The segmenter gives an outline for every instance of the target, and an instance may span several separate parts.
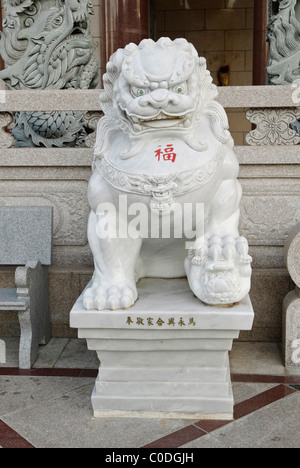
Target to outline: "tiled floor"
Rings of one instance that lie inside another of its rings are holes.
[[[196,421],[156,419],[93,419],[90,398],[97,373],[98,361],[96,355],[86,349],[85,340],[54,339],[45,347],[41,347],[39,357],[32,371],[19,371],[17,367],[18,339],[5,339],[7,348],[7,365],[0,367],[0,447],[7,448],[149,448],[155,449],[166,448],[263,448],[300,448],[300,372],[286,370],[283,365],[279,345],[270,343],[235,343],[231,356],[231,366],[235,404],[235,421]]]

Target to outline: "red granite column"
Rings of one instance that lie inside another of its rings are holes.
[[[266,69],[268,54],[268,46],[266,40],[266,30],[268,22],[268,0],[254,0],[254,40],[253,49],[254,53],[253,58],[253,85],[266,85]]]
[[[102,26],[102,69],[104,72],[106,64],[111,56],[118,48],[122,48],[131,42],[138,43],[142,40],[149,37],[149,4],[148,0],[102,0],[101,16]]]

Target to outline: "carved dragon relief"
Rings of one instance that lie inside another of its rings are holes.
[[[99,80],[98,65],[93,55],[95,49],[90,30],[90,17],[93,13],[93,6],[91,0],[4,0],[6,16],[3,22],[3,30],[0,43],[0,52],[5,64],[6,69],[0,72],[0,79],[4,80],[9,89],[24,90],[49,89],[84,89],[95,88]],[[95,129],[87,124],[83,112],[22,112],[15,114],[15,126],[12,133],[16,141],[15,146],[36,146],[55,147],[66,146],[84,146],[85,138]]]
[[[300,2],[297,0],[273,0],[273,7],[272,11],[273,15],[267,29],[267,40],[269,43],[269,58],[267,70],[269,78],[271,84],[287,84],[291,83],[296,79],[300,78]]]
[[[300,78],[300,0],[269,0],[269,6],[270,22],[267,29],[267,42],[269,42],[269,56],[267,70],[269,84],[276,85],[287,85],[293,83],[297,83]],[[299,113],[299,109],[291,110],[293,109],[280,110],[278,109],[276,122],[277,144],[299,144],[300,125],[299,116],[295,114],[296,121],[292,116],[291,112],[295,113]],[[259,131],[257,135],[251,131],[249,144],[257,144]],[[288,131],[281,132],[284,126]],[[267,134],[264,140],[268,140]],[[261,120],[257,115],[256,119]]]

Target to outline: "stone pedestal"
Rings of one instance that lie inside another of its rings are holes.
[[[139,298],[136,304],[129,310],[108,311],[88,311],[83,308],[82,295],[78,300],[71,312],[71,327],[79,329],[79,337],[87,339],[89,349],[97,351],[101,363],[92,398],[94,417],[126,416],[131,417],[204,418],[233,419],[233,400],[228,353],[232,347],[233,339],[238,338],[240,330],[251,330],[254,316],[249,297],[233,307],[212,307],[203,305],[192,293],[185,279],[176,280],[144,279],[138,283]]]

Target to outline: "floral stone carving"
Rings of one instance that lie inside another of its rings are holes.
[[[259,146],[270,145],[294,145],[300,143],[300,135],[296,132],[295,123],[296,119],[300,117],[300,110],[289,108],[267,108],[263,109],[250,109],[246,114],[246,118],[257,127],[246,136],[246,140],[249,145]]]
[[[204,303],[215,305],[236,303],[246,297],[250,289],[251,275],[251,260],[246,239],[239,236],[238,228],[240,212],[239,208],[242,192],[238,179],[239,165],[233,150],[233,141],[228,130],[228,121],[225,111],[215,99],[218,93],[203,58],[199,58],[195,48],[184,39],[171,40],[163,37],[157,42],[145,39],[139,46],[131,44],[115,53],[108,64],[101,99],[104,117],[99,120],[95,153],[94,170],[89,186],[89,201],[91,208],[89,224],[89,241],[94,256],[95,270],[91,286],[85,290],[83,301],[85,309],[113,309],[128,308],[134,304],[138,297],[136,281],[144,277],[179,278],[187,275],[191,290]],[[193,221],[198,206],[204,209],[200,223],[193,222],[188,231],[185,226],[175,226],[175,219],[179,210],[191,209],[186,218]],[[170,231],[166,237],[160,226],[157,237],[150,234],[154,219],[162,223],[169,219]],[[195,238],[196,242],[187,249],[186,240]],[[145,215],[137,220],[133,216],[138,210]],[[115,214],[118,218],[117,225],[113,223]],[[133,233],[132,227],[135,222],[137,226]]]
[[[4,0],[6,18],[3,23],[3,32],[0,43],[0,52],[5,64],[6,69],[0,72],[0,77],[10,89],[32,90],[41,89],[86,89],[96,87],[99,78],[98,73],[98,65],[93,56],[94,47],[90,30],[90,16],[93,12],[93,7],[90,0]],[[15,127],[12,133],[16,140],[16,146],[83,146],[86,135],[93,132],[85,122],[83,112],[20,112],[15,115]]]

